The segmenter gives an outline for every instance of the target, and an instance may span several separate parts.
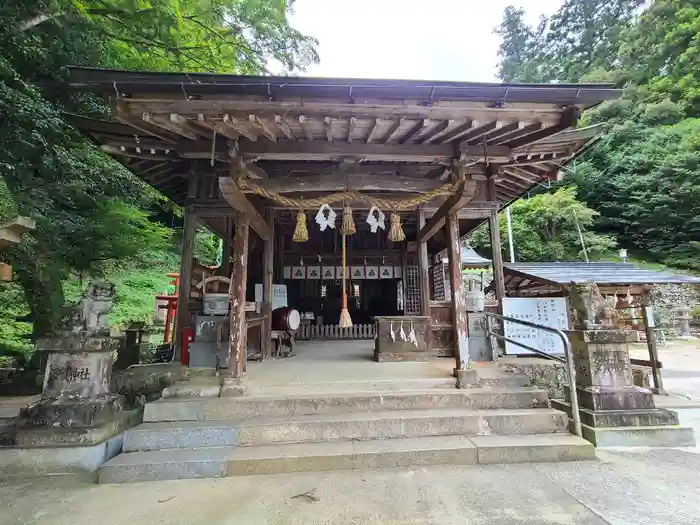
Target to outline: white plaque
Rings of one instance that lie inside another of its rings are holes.
[[[366,269],[366,279],[378,279],[379,277],[379,267],[377,266],[367,266]]]
[[[342,279],[343,277],[343,267],[341,266],[337,266],[335,272],[336,279]],[[345,267],[346,276],[347,275],[349,274],[349,267]]]
[[[284,266],[283,269],[283,279],[291,279],[291,267],[289,266]]]
[[[322,275],[322,279],[327,279],[334,280],[335,278],[335,267],[333,266],[330,267],[326,266],[321,268]]]
[[[402,267],[400,266],[395,266],[394,269],[394,278],[399,279],[403,278],[402,277]]]
[[[365,279],[365,267],[363,266],[355,266],[351,267],[351,278],[354,280],[358,280]]]
[[[552,328],[563,330],[569,330],[569,316],[566,299],[562,298],[503,298],[503,315]],[[505,321],[504,326],[504,336],[532,347],[549,354],[556,355],[564,355],[564,344],[556,334]],[[506,342],[506,354],[510,355],[533,354],[528,350],[512,343]]]
[[[305,279],[306,277],[306,267],[302,266],[293,266],[291,269],[291,279]]]
[[[307,279],[321,279],[321,267],[319,266],[309,266],[307,267],[307,271],[306,273]]]
[[[392,266],[380,266],[379,269],[379,273],[380,279],[393,279],[394,277],[394,267]]]

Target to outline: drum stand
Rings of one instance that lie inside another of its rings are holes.
[[[283,330],[272,330],[271,334],[271,338],[275,343],[275,351],[273,357],[278,358],[286,358],[294,355],[295,332]],[[288,347],[288,351],[284,351],[284,347]]]

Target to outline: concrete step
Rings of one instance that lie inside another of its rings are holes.
[[[453,465],[584,460],[596,458],[593,446],[580,438],[566,434],[521,436],[449,436],[360,441],[344,441],[241,447],[213,447],[194,449],[179,449],[121,454],[103,465],[99,471],[99,483],[110,483],[232,476],[239,475],[397,467],[402,468],[446,464]]]
[[[456,389],[456,377],[385,379],[317,381],[309,382],[287,382],[279,384],[269,383],[260,383],[253,381],[247,384],[247,394],[254,395],[293,396],[307,394],[321,395],[339,393],[366,392],[407,391],[405,390],[415,391],[437,389]]]
[[[124,444],[125,452],[197,447],[311,442],[334,441],[352,439],[363,440],[455,435],[522,434],[542,434],[560,432],[567,432],[567,416],[562,412],[550,409],[497,409],[491,410],[443,409],[439,410],[396,410],[365,413],[323,414],[271,418],[267,417],[232,421],[204,421],[145,423],[127,431]]]
[[[547,407],[548,397],[546,390],[534,388],[476,388],[463,390],[443,389],[359,392],[314,394],[290,396],[270,396],[252,395],[234,398],[162,399],[145,405],[144,422],[242,419],[259,416],[276,417],[330,413],[368,412],[394,410],[474,409],[505,409]]]

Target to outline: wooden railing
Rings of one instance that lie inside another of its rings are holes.
[[[358,340],[361,339],[373,339],[375,335],[375,328],[374,324],[360,324],[347,328],[341,328],[337,325],[314,325],[302,323],[295,337],[298,340],[315,340],[338,339]]]

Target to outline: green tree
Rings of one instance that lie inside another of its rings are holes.
[[[585,260],[579,234],[579,228],[589,258],[595,259],[609,252],[616,244],[612,237],[595,233],[592,228],[594,220],[598,213],[577,200],[575,187],[566,187],[551,193],[543,193],[528,199],[522,199],[511,205],[511,214],[516,260],[525,262],[534,261],[562,261]],[[474,233],[473,246],[481,248],[491,249],[487,228],[483,227]],[[502,239],[507,239],[507,228],[505,215],[500,216],[500,227]]]

